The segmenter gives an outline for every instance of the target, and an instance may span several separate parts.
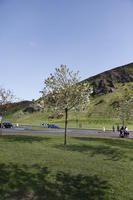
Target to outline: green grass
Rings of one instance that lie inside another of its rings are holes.
[[[19,200],[23,199],[28,200],[34,199],[39,200],[88,200],[124,200],[126,199],[131,200],[133,196],[132,184],[133,176],[133,141],[128,139],[94,137],[68,137],[68,144],[65,148],[63,145],[63,136],[50,135],[44,136],[7,136],[5,135],[0,137],[0,200]]]
[[[118,111],[115,110],[117,109],[113,107],[113,103],[115,102],[119,102],[120,99],[125,97],[128,93],[131,98],[132,96],[132,92],[133,83],[127,83],[123,84],[116,84],[116,88],[113,93],[109,93],[104,95],[96,96],[95,98],[91,98],[91,102],[89,106],[86,110],[82,112],[78,112],[70,111],[68,114],[68,127],[71,128],[71,127],[76,128],[80,127],[85,128],[94,128],[103,129],[103,127],[106,127],[106,129],[111,129],[113,124],[114,125],[121,124],[120,113],[118,115]],[[45,116],[43,112],[35,112],[30,114],[26,114],[21,111],[23,110],[21,110],[17,112],[16,113],[5,116],[3,120],[7,121],[11,121],[13,123],[17,123],[27,125],[34,125],[39,126],[41,122],[54,123],[64,128],[64,117],[60,119],[56,119],[56,118],[52,120],[48,119],[48,115],[53,115],[53,113],[46,113]],[[133,129],[133,107],[132,105],[130,111],[131,113],[130,118],[125,120],[125,124],[127,125],[129,129]],[[77,123],[76,119],[78,119]]]
[[[98,129],[103,130],[103,126],[104,127],[107,129],[112,129],[112,126],[115,125],[115,128],[119,123],[121,126],[121,120],[116,119],[107,117],[105,116],[106,117],[100,116],[102,117],[95,116],[95,117],[93,116],[89,118],[87,118],[87,112],[78,113],[78,122],[77,124],[75,114],[74,112],[70,112],[69,114],[68,125],[69,128],[75,128]],[[12,115],[4,117],[3,121],[9,121],[15,124],[18,123],[20,124],[18,125],[29,125],[33,126],[32,130],[43,130],[43,128],[38,128],[42,122],[53,123],[54,123],[63,128],[65,124],[64,119],[65,118],[59,119],[48,120],[44,120],[44,114],[40,112],[36,113],[23,115],[24,116],[17,119],[16,117],[15,119],[13,115]],[[129,130],[133,130],[133,124],[131,119],[130,121],[126,122],[127,127],[128,125]],[[35,126],[37,127],[34,127]]]
[[[113,93],[109,93],[104,95],[96,96],[95,98],[91,98],[91,102],[89,106],[86,110],[82,112],[78,112],[70,111],[68,114],[68,127],[71,128],[84,128],[91,129],[91,128],[103,130],[103,126],[107,129],[112,129],[113,125],[117,126],[117,124],[122,125],[122,120],[120,119],[120,115],[118,115],[118,111],[112,106],[114,102],[119,102],[120,98],[124,98],[128,93],[131,98],[132,96],[132,92],[133,83],[128,83],[122,84],[118,83],[120,84],[116,84],[116,88]],[[3,120],[6,121],[10,121],[13,123],[17,123],[25,125],[29,125],[38,126],[37,128],[33,127],[34,130],[42,130],[42,128],[38,128],[41,122],[49,123],[54,123],[63,128],[65,124],[64,120],[65,122],[64,116],[60,119],[51,119],[53,120],[48,119],[48,115],[53,115],[53,113],[51,113],[35,112],[30,114],[26,113],[23,113],[21,109],[20,111],[16,112],[16,113],[5,116],[4,116]],[[130,118],[129,119],[125,119],[125,125],[129,127],[128,128],[129,130],[133,130],[133,107],[132,105],[130,110],[129,108],[129,112],[131,112]],[[78,119],[78,121],[75,120]]]

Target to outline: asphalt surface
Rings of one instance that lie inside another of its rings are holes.
[[[2,129],[2,134],[5,135],[46,135],[50,134],[63,135],[64,133],[64,129],[46,129],[46,131],[44,127],[44,130],[36,130],[38,131],[32,130],[28,130],[24,128],[9,128],[7,129]],[[100,130],[90,129],[80,129],[72,128],[67,130],[67,134],[71,136],[87,136],[91,135],[106,136],[115,137],[119,137],[119,133],[118,132],[114,132],[110,130],[108,130],[104,132]],[[133,131],[129,131],[130,135],[129,134],[129,138],[133,138]]]

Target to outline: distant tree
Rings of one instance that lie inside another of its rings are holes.
[[[125,121],[128,121],[130,118],[132,114],[132,92],[126,88],[122,90],[125,92],[123,93],[125,94],[119,97],[117,97],[117,100],[118,104],[116,108],[117,112],[117,116],[121,119],[122,125],[125,126]]]
[[[0,105],[4,105],[9,103],[13,101],[15,97],[12,91],[8,89],[9,90],[3,89],[5,88],[0,88]],[[0,136],[2,133],[2,126],[1,124]],[[0,122],[2,125],[2,119],[0,116]],[[1,116],[3,114],[3,112],[1,113],[0,114]],[[5,114],[6,110],[4,110],[4,111]]]
[[[8,89],[8,90],[5,89],[0,87],[0,105],[2,105],[12,102],[15,98],[15,97],[12,91]]]
[[[62,65],[58,68],[55,68],[55,73],[50,75],[44,82],[44,88],[42,92],[43,100],[45,109],[47,107],[51,108],[53,112],[58,112],[64,111],[65,113],[65,129],[64,140],[64,144],[65,146],[67,142],[66,138],[67,134],[68,112],[70,110],[76,108],[85,108],[86,106],[89,102],[89,98],[90,88],[88,83],[83,82],[79,82],[79,72],[74,73],[73,71],[69,71],[71,70],[65,66],[67,65]]]

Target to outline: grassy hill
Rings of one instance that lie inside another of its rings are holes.
[[[124,116],[125,122],[129,128],[133,128],[133,103],[129,101],[131,101],[133,94],[133,63],[115,68],[84,80],[90,84],[93,88],[93,93],[91,97],[90,105],[85,111],[76,113],[77,112],[71,111],[69,115],[68,127],[98,128],[102,129],[104,125],[107,128],[111,128],[113,124],[121,124],[122,120],[122,116],[124,112]],[[59,118],[53,118],[53,113],[45,113],[36,109],[30,111],[29,106],[30,108],[32,102],[21,102],[18,104],[12,104],[14,109],[7,109],[6,116],[3,118],[14,123],[27,124],[36,125],[40,125],[41,122],[55,123],[63,127],[64,125],[64,115]],[[125,108],[125,102],[129,102],[127,103],[131,105],[128,108],[128,112],[123,111]],[[32,103],[32,107],[35,107],[36,101],[33,106]]]
[[[20,101],[22,102],[10,103],[0,106],[0,113],[3,115],[7,114],[7,115],[15,113],[21,110],[23,110],[27,107],[31,105],[30,104],[33,102],[29,101]]]

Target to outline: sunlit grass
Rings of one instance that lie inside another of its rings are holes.
[[[119,200],[132,199],[133,195],[132,185],[133,175],[133,141],[128,139],[103,138],[101,137],[68,137],[68,145],[64,148],[63,141],[63,136],[54,136],[50,135],[46,136],[5,136],[0,136],[0,199],[15,199],[13,200],[22,199],[30,199],[34,198],[39,200],[44,199],[51,199],[60,200],[64,199],[69,200],[93,200],[97,199],[110,200],[114,199]]]

